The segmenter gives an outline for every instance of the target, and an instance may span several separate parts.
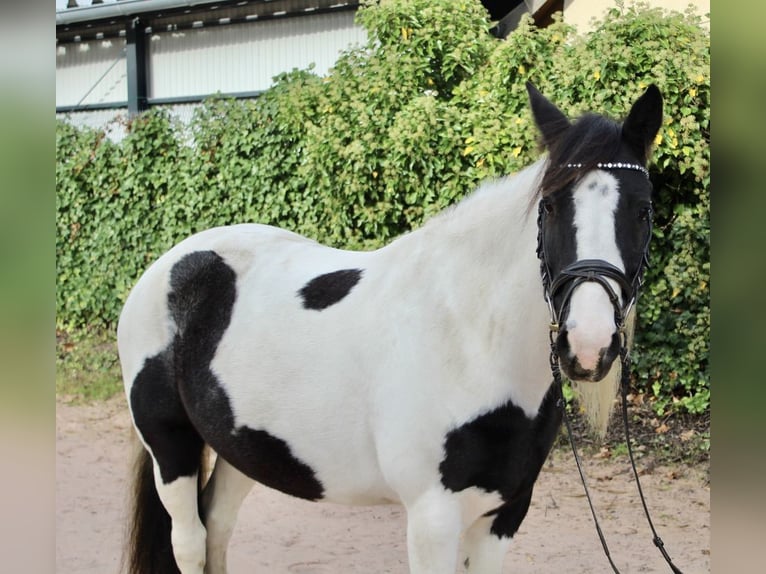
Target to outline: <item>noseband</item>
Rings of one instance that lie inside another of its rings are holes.
[[[586,282],[595,282],[605,290],[614,309],[614,322],[621,339],[620,357],[621,363],[621,375],[622,415],[629,457],[643,509],[653,535],[653,541],[674,574],[682,574],[680,569],[673,563],[651,520],[635,464],[629,430],[627,406],[627,395],[629,383],[629,366],[630,360],[625,322],[638,296],[648,262],[649,243],[652,235],[652,224],[651,209],[647,219],[647,237],[639,266],[632,278],[611,263],[600,259],[585,259],[576,261],[562,269],[556,277],[552,278],[545,246],[544,204],[541,199],[538,206],[538,238],[537,255],[541,263],[541,274],[545,299],[548,304],[551,316],[549,336],[551,345],[550,364],[555,384],[559,391],[559,400],[574,456],[598,535],[613,572],[620,574],[611,556],[604,536],[599,524],[587,485],[565,405],[558,354],[556,348],[556,335],[560,329],[560,321],[566,316],[574,289]],[[640,171],[649,179],[649,172],[639,164],[621,163],[598,163],[595,167],[606,170],[625,169]],[[566,168],[582,168],[582,164],[564,164]],[[618,285],[622,301],[609,280],[613,281]],[[558,305],[555,299],[561,294]]]

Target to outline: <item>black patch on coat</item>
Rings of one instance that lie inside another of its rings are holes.
[[[190,421],[176,389],[169,352],[165,351],[146,360],[131,387],[130,402],[135,424],[159,465],[162,481],[167,484],[183,476],[193,476],[199,469],[204,442]]]
[[[490,531],[499,537],[511,537],[517,530],[526,514],[531,498],[534,483],[554,441],[562,419],[561,410],[557,405],[558,391],[551,385],[542,403],[537,416],[533,419],[527,418],[522,409],[509,402],[447,433],[444,444],[445,455],[439,467],[442,483],[448,489],[456,493],[471,487],[477,487],[485,491],[499,493],[504,501],[503,505],[488,514],[496,516]]]
[[[218,346],[229,324],[236,297],[236,274],[217,253],[209,250],[187,254],[173,266],[170,276],[170,292],[167,299],[168,309],[177,329],[176,334],[169,348],[146,362],[133,385],[131,399],[137,426],[158,458],[164,483],[170,482],[179,476],[187,476],[195,473],[182,453],[192,447],[201,451],[204,440],[222,457],[245,474],[257,481],[291,495],[312,500],[321,499],[324,489],[311,468],[293,456],[287,443],[263,430],[242,426],[236,427],[229,397],[210,368]],[[159,455],[155,450],[154,444],[168,445]]]
[[[362,275],[362,269],[344,269],[320,275],[312,279],[297,292],[302,299],[304,309],[322,310],[340,301],[349,294],[352,289],[360,280]]]

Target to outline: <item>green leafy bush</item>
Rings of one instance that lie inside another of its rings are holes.
[[[490,37],[486,12],[477,0],[463,0],[459,10],[452,0],[392,0],[363,6],[357,21],[367,29],[369,42],[346,52],[324,78],[309,70],[294,70],[275,79],[275,86],[255,101],[212,98],[199,107],[187,128],[157,108],[125,123],[127,137],[115,144],[99,130],[77,129],[62,121],[57,124],[57,323],[63,329],[113,325],[130,287],[150,262],[184,236],[211,226],[254,221],[286,227],[340,248],[374,248],[421,224],[426,217],[459,200],[482,179],[516,171],[539,156],[537,135],[528,107],[524,81],[531,80],[570,116],[592,109],[620,118],[651,81],[659,85],[665,99],[665,122],[657,141],[651,169],[655,187],[655,235],[642,299],[634,354],[636,390],[651,397],[658,412],[677,410],[700,413],[709,407],[709,123],[710,103],[709,36],[699,15],[673,13],[639,4],[614,8],[585,36],[560,21],[540,30],[527,17],[505,42]]]

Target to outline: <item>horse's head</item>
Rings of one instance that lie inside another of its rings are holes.
[[[538,254],[541,260],[544,288],[551,307],[553,338],[563,372],[573,381],[599,381],[607,374],[623,343],[626,316],[634,302],[645,264],[651,232],[651,185],[645,165],[662,120],[662,98],[656,86],[651,85],[633,105],[622,125],[602,116],[586,114],[573,123],[553,104],[528,83],[532,112],[548,153],[548,163],[540,186]]]

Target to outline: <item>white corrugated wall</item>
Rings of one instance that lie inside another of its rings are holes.
[[[275,75],[296,68],[304,69],[313,63],[315,73],[322,75],[333,65],[341,51],[365,41],[365,31],[354,24],[354,11],[341,12],[266,20],[261,22],[214,26],[175,32],[154,33],[149,41],[149,99],[202,96],[218,93],[254,92],[268,89]],[[69,106],[84,104],[124,103],[127,99],[126,63],[123,37],[59,45],[57,49],[56,80],[56,106]]]
[[[279,73],[315,64],[315,73],[324,75],[336,60],[340,52],[351,45],[364,42],[364,31],[354,25],[354,12],[346,12],[278,19],[255,23],[246,23],[156,34],[152,36],[149,48],[151,58],[149,91],[152,98],[165,98],[200,94],[243,92],[265,90],[271,85],[273,77]]]
[[[125,44],[125,38],[115,38],[107,40],[97,40],[75,43],[70,43],[57,46],[56,57],[56,106],[66,106],[123,102],[127,101],[127,86]]]

